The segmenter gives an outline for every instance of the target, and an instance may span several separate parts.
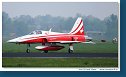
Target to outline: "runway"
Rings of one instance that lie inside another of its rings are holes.
[[[74,57],[85,58],[118,58],[118,53],[55,53],[57,52],[49,53],[45,53],[33,52],[29,53],[21,52],[12,53],[6,52],[7,53],[2,53],[2,57],[7,57],[11,58],[18,57],[31,57],[38,58],[36,57],[45,58],[67,58],[72,57],[70,58]]]

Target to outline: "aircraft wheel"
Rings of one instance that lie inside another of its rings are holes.
[[[29,53],[30,53],[30,49],[27,49],[26,52]]]
[[[73,50],[70,50],[70,47],[68,50],[68,53],[73,53]]]
[[[44,53],[48,53],[47,49],[45,52],[44,50]]]

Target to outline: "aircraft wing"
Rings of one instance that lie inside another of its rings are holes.
[[[96,43],[91,41],[87,42],[75,41],[52,41],[52,42],[65,44],[70,43],[85,43],[92,44],[96,44]]]
[[[60,43],[64,44],[71,43],[80,43],[80,41],[48,41],[51,42]]]
[[[80,41],[62,41],[59,43],[80,43]]]
[[[97,44],[94,42],[91,41],[87,42],[80,42],[82,43],[93,44]]]

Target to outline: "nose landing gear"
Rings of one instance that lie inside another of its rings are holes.
[[[27,44],[27,48],[26,53],[30,53],[30,44]]]

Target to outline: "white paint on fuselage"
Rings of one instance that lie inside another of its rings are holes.
[[[56,32],[42,31],[42,34],[30,34],[26,35],[16,38],[6,41],[9,42],[16,43],[25,41],[39,38],[52,37],[57,37],[57,35],[64,34],[68,34],[66,33],[62,33]],[[53,35],[55,36],[50,36]]]

